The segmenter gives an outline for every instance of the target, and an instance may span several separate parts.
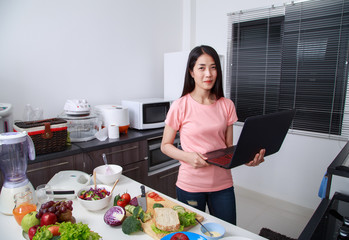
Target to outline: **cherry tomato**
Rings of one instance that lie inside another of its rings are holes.
[[[129,201],[130,203],[131,197],[129,193],[125,193],[121,195],[121,199],[122,199],[127,202],[128,205]]]

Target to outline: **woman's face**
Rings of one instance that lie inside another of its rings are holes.
[[[192,71],[190,71],[190,73],[195,82],[195,88],[199,88],[205,90],[211,90],[214,85],[216,81],[217,76],[217,72],[216,65],[213,58],[210,55],[203,53],[197,60],[194,66]]]

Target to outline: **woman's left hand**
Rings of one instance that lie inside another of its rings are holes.
[[[264,162],[265,149],[261,149],[259,153],[256,154],[253,160],[246,164],[248,166],[257,166],[261,163]]]

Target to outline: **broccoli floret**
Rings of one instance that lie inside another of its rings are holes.
[[[143,211],[141,211],[139,215],[139,217],[143,223],[144,223],[152,218],[151,213],[147,213]]]
[[[123,233],[128,234],[128,235],[135,232],[142,231],[143,231],[141,223],[137,218],[133,216],[129,216],[123,221],[122,225],[122,229]]]
[[[138,218],[140,214],[143,210],[141,207],[142,206],[138,206],[134,208],[133,211],[133,216],[137,218]]]

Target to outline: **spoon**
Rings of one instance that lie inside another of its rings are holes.
[[[106,167],[106,172],[107,174],[111,174],[112,172],[111,168],[110,167],[107,162],[106,154],[104,152],[102,155],[104,163],[105,163]]]
[[[210,237],[213,237],[213,234],[209,231],[208,230],[197,218],[194,219],[209,233]]]

